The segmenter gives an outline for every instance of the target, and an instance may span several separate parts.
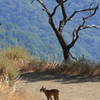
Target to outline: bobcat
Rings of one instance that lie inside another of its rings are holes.
[[[44,92],[45,96],[46,94],[47,100],[52,100],[52,95],[54,98],[54,100],[59,100],[59,90],[57,89],[53,89],[49,90],[45,88],[42,86],[42,89],[41,87],[40,92]]]

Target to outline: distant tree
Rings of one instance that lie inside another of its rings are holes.
[[[93,8],[91,5],[93,5],[94,2],[91,3],[90,6],[89,6],[85,9],[77,10],[73,12],[70,16],[66,13],[65,7],[65,3],[69,1],[70,0],[55,0],[53,1],[58,3],[57,4],[54,8],[52,12],[50,12],[46,4],[43,1],[45,0],[37,0],[37,1],[42,7],[44,12],[45,11],[47,13],[48,17],[48,21],[56,36],[61,46],[62,47],[64,60],[67,61],[69,57],[69,56],[73,57],[71,53],[70,52],[71,48],[75,45],[76,41],[78,40],[80,31],[81,31],[88,28],[96,28],[96,29],[100,28],[100,26],[92,25],[86,25],[87,20],[96,14],[97,11],[99,6],[98,4],[95,4]],[[85,13],[85,12],[87,13],[88,11],[88,16],[86,13],[86,15],[82,17],[82,23],[75,28],[72,33],[73,34],[72,37],[72,41],[68,44],[64,39],[63,35],[62,35],[65,25],[70,21],[72,21],[72,18],[76,16],[77,14],[81,13]],[[59,7],[61,8],[61,13],[63,17],[60,21],[59,19],[59,24],[57,25],[55,24],[54,17],[56,14],[56,12]],[[32,0],[32,4],[33,2],[35,0]]]

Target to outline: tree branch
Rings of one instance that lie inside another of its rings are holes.
[[[61,2],[56,6],[55,7],[52,13],[51,12],[51,16],[54,16],[56,12],[57,8],[69,0],[64,0]]]
[[[74,11],[72,15],[67,18],[68,17],[65,18],[64,16],[64,19],[59,22],[59,29],[58,29],[61,33],[63,29],[67,22],[71,20],[77,13],[81,12],[94,11],[93,15],[95,12],[96,14],[96,12],[98,8],[98,4],[96,7],[84,9],[78,11]],[[88,17],[92,17],[90,16],[92,15],[88,16]]]
[[[89,15],[85,17],[83,17],[82,22],[82,24],[77,27],[79,28],[75,29],[74,28],[72,41],[68,46],[70,48],[72,48],[76,42],[79,37],[79,32],[84,29],[89,28],[98,28],[96,29],[100,28],[100,26],[92,25],[85,25],[86,21],[90,18],[95,15],[98,8],[98,4],[95,8],[90,8],[82,10],[81,9],[82,13],[84,11],[89,11],[94,10],[92,11],[94,12]]]
[[[99,29],[100,27],[100,26],[92,25],[87,25],[82,28],[83,29],[90,28],[94,28]]]
[[[77,13],[81,12],[94,11],[95,10],[96,11],[98,9],[99,5],[97,3],[97,6],[92,8],[88,7],[90,8],[80,10],[78,11],[74,11],[71,16],[69,16],[68,20],[71,20]]]
[[[69,0],[63,0],[65,1],[62,0],[62,2],[57,2],[59,3],[54,9],[52,13],[52,17],[54,15],[58,7],[61,6],[61,7],[63,18],[59,23],[59,28],[58,29],[61,34],[64,27],[67,22],[67,16],[68,18],[66,11],[65,10],[64,3],[68,1]]]
[[[66,44],[65,40],[64,40],[62,35],[58,30],[53,20],[53,14],[51,14],[45,4],[39,0],[37,0],[41,5],[42,6],[44,11],[48,14],[49,19],[49,23],[54,31],[54,32],[60,43],[63,49],[64,49],[65,46],[66,48]],[[66,0],[63,2],[68,1]],[[59,4],[59,6],[60,6],[60,5]],[[57,7],[58,7],[58,6],[57,5]]]
[[[51,15],[50,12],[46,6],[41,0],[37,0],[41,5],[43,8],[42,10],[46,12],[49,17]]]
[[[74,59],[76,62],[77,60],[77,58],[75,56],[74,57],[70,51],[69,54],[73,60]]]
[[[63,18],[63,20],[67,19],[67,12],[66,14],[64,3],[62,3],[61,6]]]

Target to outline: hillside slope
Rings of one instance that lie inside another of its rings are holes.
[[[14,0],[0,0],[0,23],[2,24],[0,27],[0,47],[3,48],[9,46],[21,45],[22,46],[28,48],[32,55],[35,55],[41,58],[47,59],[49,56],[49,59],[57,59],[61,60],[62,58],[62,51],[60,46],[51,28],[48,23],[48,19],[45,13],[41,10],[40,5],[35,2],[32,4],[31,5],[30,0],[18,0],[20,1]],[[99,50],[100,52],[100,45],[99,47],[100,41],[100,28],[99,30],[91,29],[92,30],[83,31],[80,33],[80,37],[77,43],[73,49],[72,50],[73,54],[78,56],[83,55],[84,55],[88,58],[96,60],[100,60],[100,55]],[[81,0],[74,1],[72,0],[71,4],[68,10],[68,14],[69,14],[74,11],[74,10],[80,8],[78,9],[86,8],[89,4],[91,0],[85,0],[79,1]],[[67,42],[68,40],[68,43],[71,39],[72,27],[74,30],[74,28],[80,21],[79,16],[76,16],[75,20],[74,20],[65,27],[64,34],[63,34]],[[100,13],[100,9],[99,9],[96,16],[92,19],[87,22],[90,24],[95,24],[100,25],[100,21],[99,19]],[[56,3],[53,2],[53,0],[50,1],[46,0],[46,2],[50,9],[51,10]],[[56,24],[60,17],[61,19],[60,13],[58,10],[57,17],[54,17],[56,18]],[[100,1],[97,0],[98,3],[100,3]],[[72,5],[72,9],[71,7]],[[80,55],[79,53],[80,51]]]

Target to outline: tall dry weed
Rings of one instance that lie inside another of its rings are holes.
[[[29,92],[24,88],[19,88],[18,82],[19,83],[18,81],[14,82],[12,82],[12,84],[7,81],[2,81],[4,82],[0,82],[0,100],[39,100],[39,98],[35,96],[33,95],[35,94],[32,94]]]

